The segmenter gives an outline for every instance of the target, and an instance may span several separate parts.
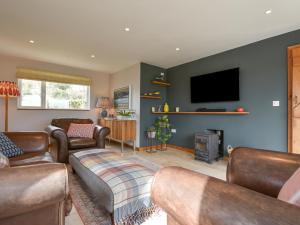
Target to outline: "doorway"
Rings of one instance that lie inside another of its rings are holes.
[[[291,46],[288,49],[288,152],[300,154],[300,43],[299,45]]]

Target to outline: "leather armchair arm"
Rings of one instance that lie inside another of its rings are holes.
[[[97,147],[100,148],[105,148],[105,143],[106,135],[107,137],[110,133],[110,129],[108,127],[104,127],[97,125],[95,125],[94,138],[95,140],[96,138],[97,143]]]
[[[277,197],[283,185],[300,166],[300,155],[283,153],[279,152],[270,151],[248,148],[236,148],[231,154],[228,165],[227,170],[227,181],[230,183],[236,184],[250,189],[273,197]]]
[[[22,148],[24,152],[33,152],[44,151],[44,152],[48,151],[49,145],[49,137],[47,133],[45,132],[5,132],[5,135],[7,135],[11,141],[15,143],[18,147]]]
[[[52,138],[56,140],[57,144],[57,158],[58,162],[64,163],[68,161],[68,138],[66,132],[62,129],[58,127],[50,125],[46,128],[46,130]]]
[[[0,213],[0,219],[14,216],[26,213],[58,203],[63,204],[68,195],[68,177],[67,170],[64,164],[58,164],[51,163],[47,164],[6,168],[0,170]]]
[[[233,184],[229,184],[221,180],[197,173],[192,171],[177,167],[168,167],[160,170],[155,176],[152,186],[151,196],[155,204],[162,208],[168,215],[168,225],[205,225],[209,224],[220,225],[276,225],[299,224],[300,218],[299,207],[294,206],[276,199]]]

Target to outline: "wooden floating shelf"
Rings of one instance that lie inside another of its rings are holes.
[[[153,79],[152,84],[154,84],[162,86],[171,86],[171,84],[167,82],[154,80]]]
[[[153,96],[145,95],[141,95],[143,96],[139,96],[142,98],[149,99],[161,99],[161,97],[159,96]]]
[[[247,115],[251,113],[249,112],[238,112],[228,111],[226,112],[153,112],[153,114],[164,114],[169,115],[167,114],[174,115]]]

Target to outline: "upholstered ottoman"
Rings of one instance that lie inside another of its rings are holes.
[[[107,149],[92,149],[74,153],[69,156],[69,162],[72,168],[88,187],[97,202],[97,204],[103,207],[111,214],[113,223],[116,224],[128,224],[131,222],[135,224],[139,224],[150,216],[158,209],[152,203],[150,194],[153,178],[155,173],[160,167],[137,156],[133,156],[124,158],[121,154]]]

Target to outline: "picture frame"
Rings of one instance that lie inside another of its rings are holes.
[[[127,110],[131,108],[131,86],[129,85],[121,88],[115,89],[114,90],[113,94],[114,104],[114,108],[118,110]]]

